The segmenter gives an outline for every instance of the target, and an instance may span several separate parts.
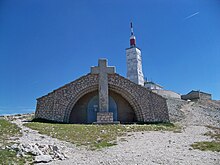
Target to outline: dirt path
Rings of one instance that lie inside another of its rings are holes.
[[[40,156],[44,155],[48,156],[45,158],[41,158],[47,160],[49,155],[49,160],[53,160],[53,161],[57,160],[61,160],[71,158],[73,153],[75,153],[82,152],[82,148],[78,148],[74,145],[71,143],[63,141],[61,141],[55,138],[53,138],[49,136],[40,134],[36,131],[24,126],[23,124],[26,123],[24,119],[19,118],[21,117],[15,117],[12,123],[14,123],[20,127],[21,129],[22,135],[17,142],[21,144],[17,147],[20,153],[20,155],[25,154],[25,152],[30,152],[36,156]],[[84,152],[86,152],[85,148],[84,150],[83,148]]]

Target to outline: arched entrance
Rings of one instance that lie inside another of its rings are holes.
[[[97,113],[99,109],[99,99],[97,94],[96,96],[92,97],[88,104],[87,109],[87,123],[91,123],[96,122]],[[113,114],[113,120],[116,121],[117,121],[117,115],[118,117],[117,110],[117,105],[114,99],[110,96],[109,97],[109,112],[112,112]]]
[[[69,105],[74,105],[71,109],[69,117],[68,123],[82,124],[83,123],[92,123],[97,120],[96,119],[96,114],[99,108],[98,105],[98,90],[94,90],[91,92],[89,92],[83,95],[75,102],[74,101]],[[116,89],[112,88],[109,91],[109,111],[114,113],[113,114],[113,120],[115,121],[119,121],[122,123],[128,123],[135,122],[137,121],[136,112],[138,112],[139,111],[135,111],[136,106],[131,106],[136,104],[137,103],[132,101],[128,96],[130,95],[122,95],[118,93],[124,93],[119,90],[120,89],[114,90]],[[130,104],[133,103],[135,104]]]

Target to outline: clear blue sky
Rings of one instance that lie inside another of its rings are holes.
[[[107,0],[14,0],[0,0],[0,114],[17,113],[21,113],[34,111],[36,103],[36,98],[40,97],[57,88],[78,78],[90,72],[90,66],[97,65],[98,58],[108,58],[109,64],[116,66],[117,73],[121,74],[122,76],[126,76],[126,63],[125,48],[129,47],[130,24],[129,23],[132,19],[134,26],[134,30],[137,40],[137,45],[142,51],[143,69],[145,77],[156,82],[168,89],[184,94],[193,89],[212,93],[214,99],[220,99],[220,0],[214,0]]]

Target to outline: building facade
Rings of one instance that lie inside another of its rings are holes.
[[[113,69],[107,70],[108,67],[100,69],[100,65],[95,69],[91,69],[91,72],[85,76],[83,76],[78,79],[55,90],[48,94],[37,99],[37,105],[35,114],[35,118],[67,123],[116,123],[149,122],[169,122],[169,118],[166,99],[135,83],[115,73]],[[103,97],[101,96],[103,91],[100,88],[100,83],[103,83],[107,85],[108,95]],[[102,80],[100,70],[104,71],[107,77]],[[106,63],[104,59],[99,60],[99,64]]]
[[[208,93],[200,91],[196,91],[192,90],[192,91],[185,95],[181,95],[181,99],[186,100],[190,100],[194,101],[201,100],[210,100],[212,99],[212,95]]]

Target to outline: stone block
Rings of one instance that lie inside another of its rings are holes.
[[[94,124],[118,124],[121,122],[117,121],[113,121],[113,113],[111,112],[97,112],[97,122],[94,122]]]

